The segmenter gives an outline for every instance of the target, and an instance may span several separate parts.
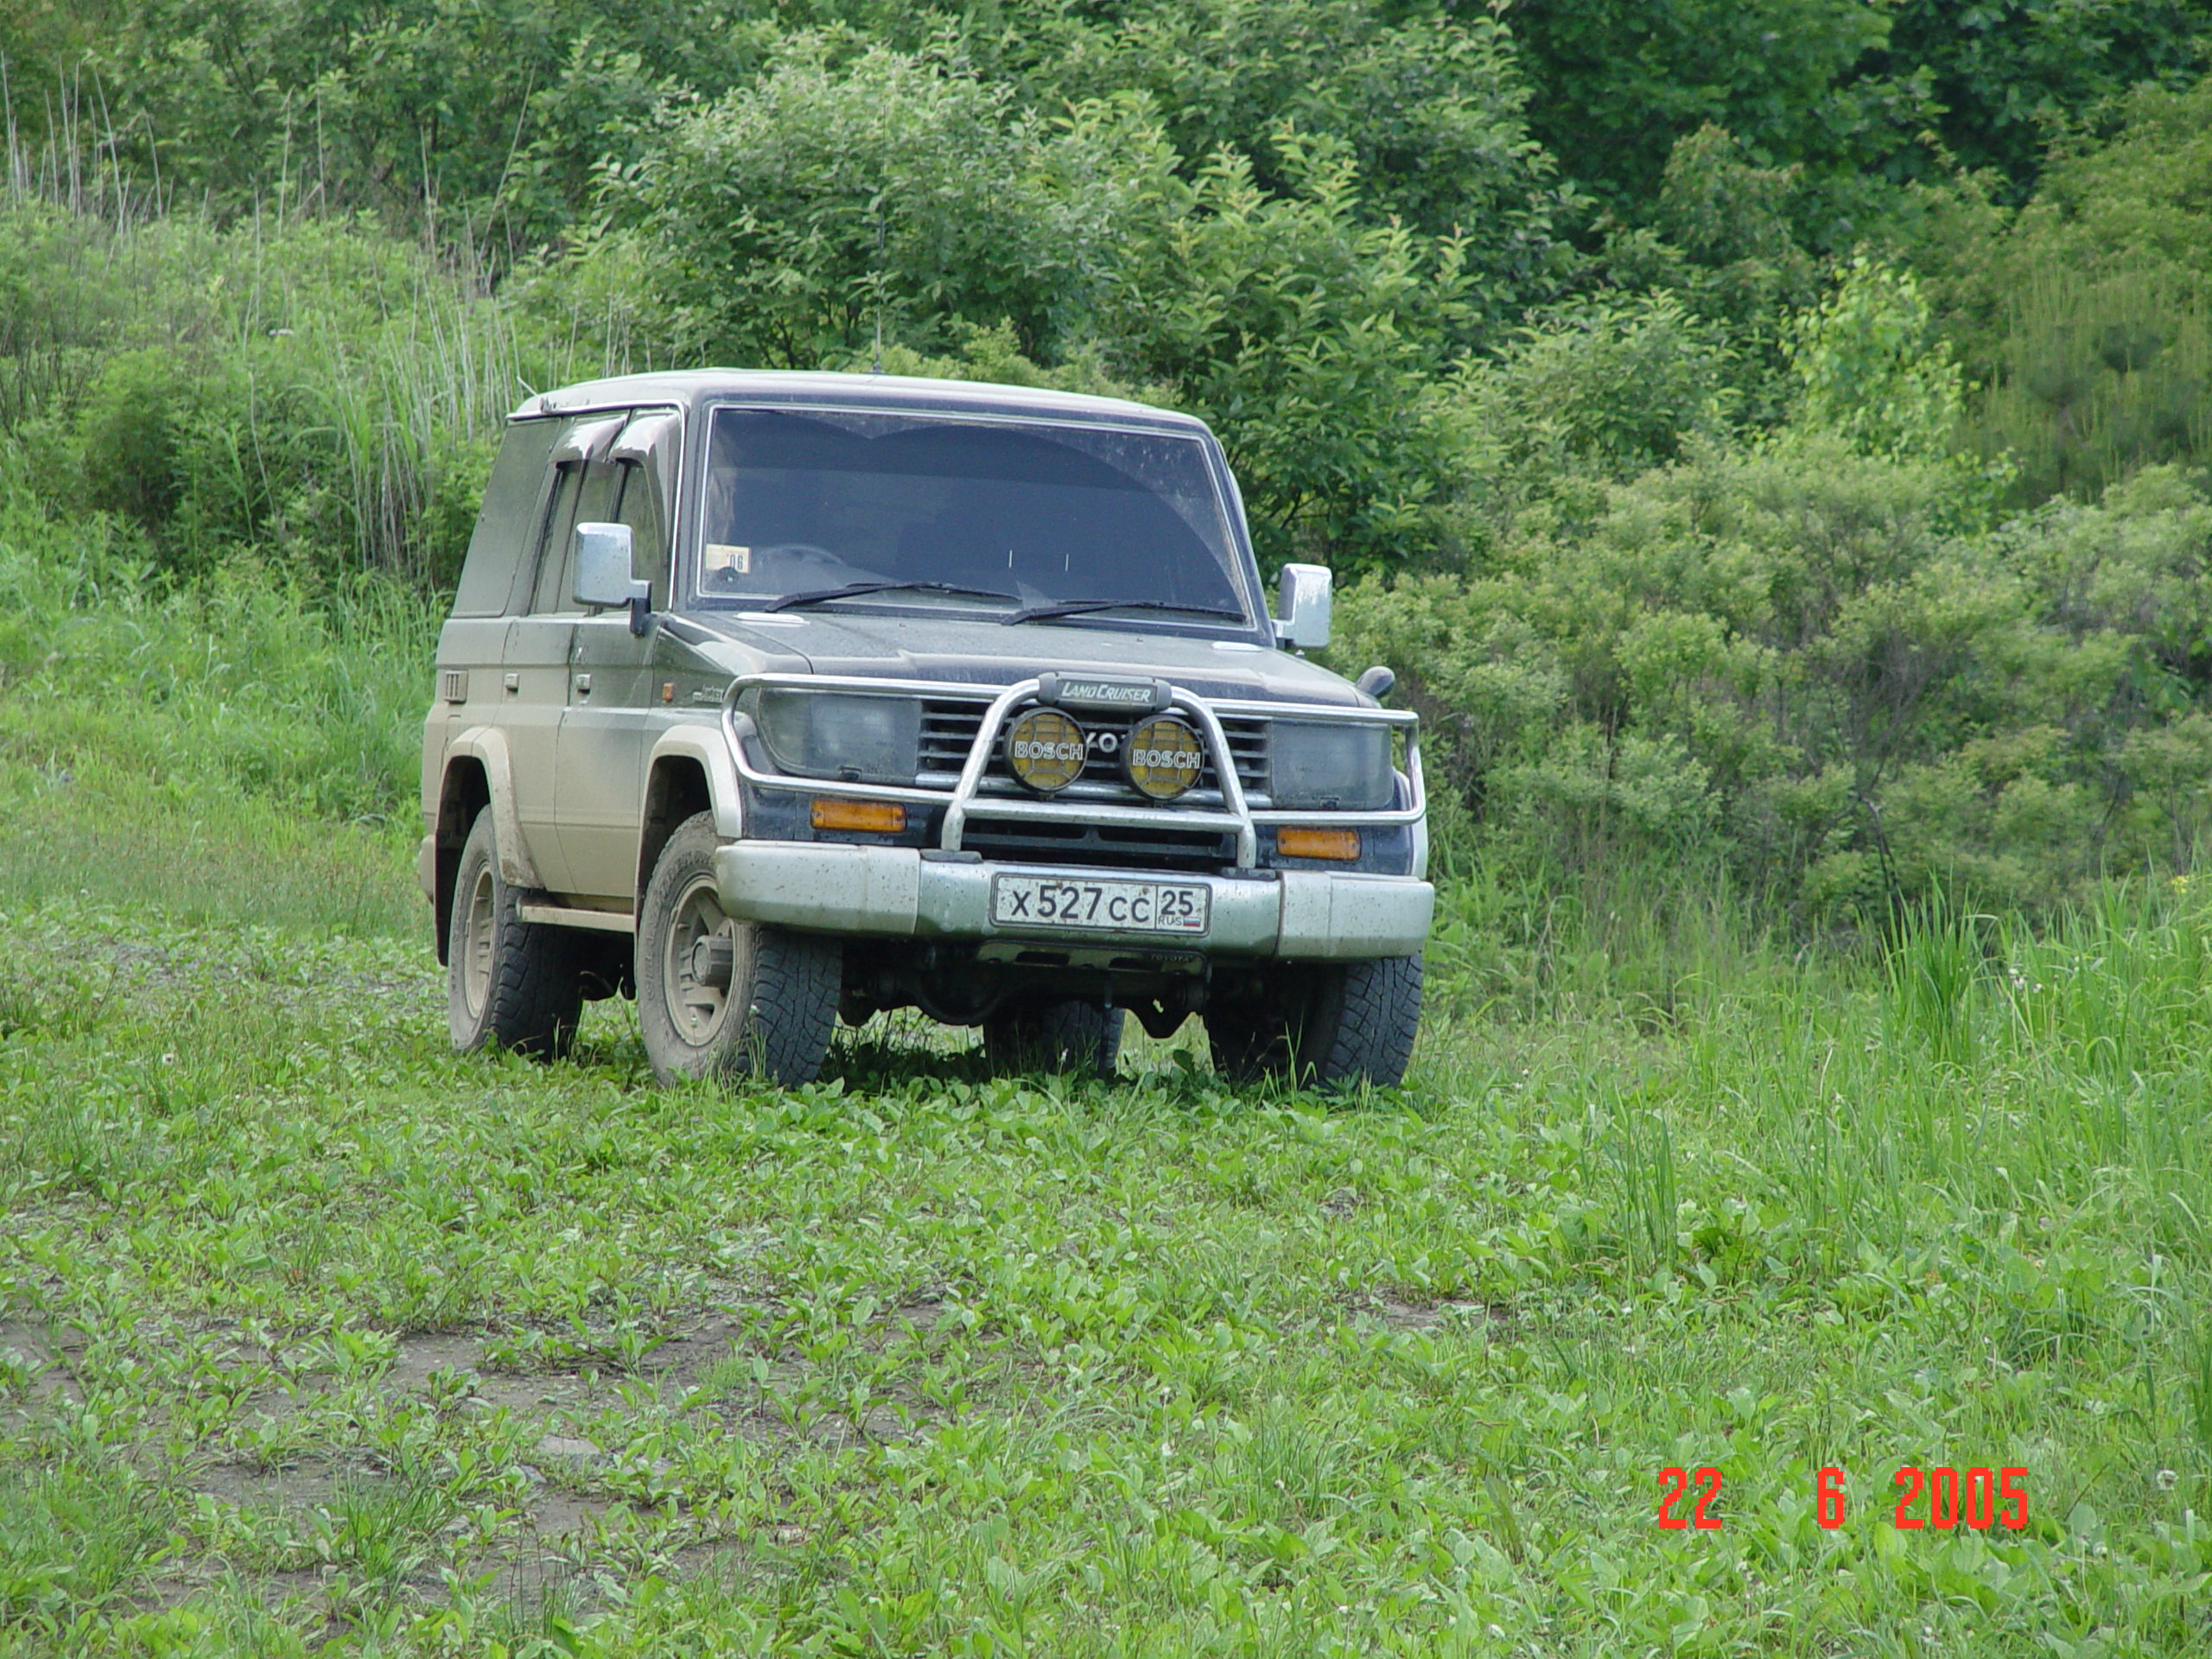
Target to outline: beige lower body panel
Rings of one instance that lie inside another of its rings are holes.
[[[1297,871],[1255,879],[1182,875],[1172,873],[926,860],[914,849],[739,840],[716,854],[715,871],[724,907],[735,917],[810,931],[949,940],[1020,938],[1198,950],[1211,954],[1305,959],[1360,959],[1411,955],[1421,950],[1433,914],[1433,887],[1410,877]],[[1203,938],[1145,931],[1062,929],[1026,930],[999,925],[991,919],[991,878],[999,874],[1042,875],[1077,881],[1118,878],[1192,882],[1209,888],[1210,927]]]

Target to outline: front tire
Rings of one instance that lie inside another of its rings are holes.
[[[568,1052],[581,1014],[582,963],[574,938],[563,930],[521,920],[517,893],[499,871],[493,817],[488,809],[479,812],[464,844],[458,868],[448,931],[448,1024],[455,1050],[466,1054],[494,1043],[537,1058],[555,1058]]]
[[[732,1080],[755,1075],[785,1087],[801,1086],[817,1077],[827,1052],[836,1014],[842,977],[842,948],[837,941],[733,918],[722,910],[712,860],[720,842],[709,813],[699,813],[679,826],[666,842],[646,888],[637,936],[635,976],[641,1031],[655,1077],[664,1085],[685,1079]]]
[[[1258,999],[1207,1008],[1205,1020],[1217,1070],[1240,1084],[1278,1077],[1330,1091],[1367,1084],[1387,1087],[1401,1083],[1408,1066],[1417,1032],[1422,993],[1422,957],[1416,956],[1324,964],[1284,976],[1268,986]]]
[[[1002,1010],[984,1021],[984,1054],[991,1071],[999,1074],[1034,1071],[1112,1076],[1117,1065],[1124,1023],[1122,1010],[1107,1005],[1071,1000],[1044,1003],[1023,1003]]]

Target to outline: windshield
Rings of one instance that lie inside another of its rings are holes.
[[[776,602],[966,610],[1001,615],[1079,601],[1143,605],[1148,626],[1186,620],[1194,626],[1250,626],[1224,505],[1200,440],[1154,432],[879,414],[726,408],[715,411],[709,442],[702,544],[692,587],[696,601],[708,606],[758,609]]]

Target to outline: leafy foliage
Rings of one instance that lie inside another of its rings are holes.
[[[1802,385],[1802,419],[1811,426],[1842,435],[1856,450],[1878,455],[1934,459],[1948,452],[1961,411],[1961,376],[1947,343],[1934,335],[1930,314],[1912,276],[1861,257],[1853,260],[1830,296],[1802,318],[1792,343],[1792,365]]]
[[[62,519],[92,512],[173,593],[222,592],[241,568],[328,595],[359,566],[432,592],[450,578],[498,423],[524,388],[657,363],[872,367],[1120,391],[1201,414],[1230,449],[1263,561],[1319,559],[1351,577],[1343,662],[1391,661],[1439,728],[1449,779],[1437,822],[1451,855],[1595,882],[1628,849],[1756,891],[1801,923],[1871,913],[1948,881],[2018,903],[2056,904],[2105,868],[2180,870],[2196,856],[2212,669],[2189,643],[2208,486],[2207,99],[2190,74],[2212,31],[2173,0],[2018,0],[1979,8],[1834,0],[1457,8],[1416,0],[1150,0],[1012,8],[664,0],[615,13],[587,0],[325,3],[0,0],[14,134],[0,227],[0,424],[13,467]]]
[[[1844,177],[1882,156],[1926,111],[1925,88],[1910,71],[1867,79],[1855,72],[1889,38],[1889,8],[1868,0],[1566,0],[1516,10],[1512,17],[1535,88],[1532,127],[1571,176],[1596,187],[1613,210],[1632,219],[1657,193],[1670,144],[1711,124],[1738,135],[1766,163],[1810,165],[1829,188],[1831,214],[1856,203]],[[1839,226],[1815,217],[1808,228],[1832,239]]]
[[[2147,82],[2178,90],[2193,79],[2202,66],[2204,18],[2190,0],[2107,0],[2085,4],[2063,0],[2000,0],[2000,3],[1961,6],[1941,0],[1906,0],[1894,10],[1883,60],[1888,66],[1912,66],[1924,79],[1945,149],[1966,170],[1996,170],[2012,200],[2024,200],[2034,188],[2047,140],[2092,119],[2107,103]]]
[[[1623,855],[1710,854],[1731,862],[1751,887],[1809,918],[1950,886],[1994,903],[2049,905],[2110,868],[2187,868],[2210,828],[2212,678],[2196,645],[2212,551],[2212,500],[2173,473],[2148,473],[2097,506],[2058,505],[1992,534],[1951,530],[1961,476],[1948,463],[1853,454],[1831,437],[1748,454],[1708,448],[1605,493],[1586,531],[1501,537],[1482,576],[1365,583],[1343,596],[1341,661],[1392,660],[1439,729],[1452,776],[1496,832],[1536,860],[1578,874]]]
[[[1007,88],[987,85],[962,66],[873,49],[842,67],[829,61],[829,41],[817,35],[795,41],[759,83],[673,118],[667,142],[621,184],[634,199],[651,246],[655,286],[672,311],[671,331],[682,346],[734,362],[803,368],[853,351],[878,327],[918,349],[942,348],[959,321],[982,327],[1007,320],[1027,353],[1040,357],[1080,330],[1096,304],[1116,235],[1144,232],[1141,217],[1156,212],[1172,159],[1140,111],[1090,106],[1058,125],[1015,108]]]
[[[2022,470],[2012,499],[2024,506],[2062,491],[2086,499],[2145,463],[2205,462],[2212,454],[2204,389],[2212,380],[2212,214],[2206,207],[2212,175],[2212,82],[2182,93],[2147,86],[2126,101],[2118,129],[2103,143],[2075,138],[2055,152],[2035,197],[2014,214],[1993,205],[1972,184],[1935,194],[1915,250],[1967,373],[1980,383],[1969,441],[1986,453],[2012,450]]]
[[[1470,314],[1471,277],[1459,238],[1427,238],[1400,223],[1376,224],[1363,215],[1350,156],[1286,130],[1277,140],[1283,163],[1300,181],[1294,196],[1262,192],[1244,159],[1224,153],[1186,189],[1166,193],[1173,212],[1151,238],[1135,241],[1109,295],[1103,331],[1109,359],[1175,387],[1184,405],[1217,425],[1244,484],[1263,556],[1272,562],[1303,552],[1361,563],[1389,563],[1417,551],[1428,536],[1424,512],[1442,467],[1442,439],[1427,391]]]
[[[1553,219],[1572,210],[1572,195],[1552,189],[1553,156],[1529,135],[1525,118],[1528,93],[1510,30],[1494,16],[1457,17],[1436,3],[1382,4],[1372,0],[1154,0],[1154,3],[1042,11],[1033,36],[1013,47],[1037,106],[1140,92],[1157,112],[1168,141],[1192,173],[1224,149],[1252,158],[1257,186],[1270,194],[1296,194],[1303,173],[1274,143],[1284,127],[1340,141],[1365,182],[1369,210],[1379,218],[1395,216],[1425,234],[1462,236],[1477,250],[1471,262],[1521,285],[1542,282],[1558,257]]]

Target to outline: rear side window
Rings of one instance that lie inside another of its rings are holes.
[[[666,541],[662,531],[657,491],[644,466],[632,460],[620,462],[620,478],[617,519],[632,531],[632,574],[651,582],[652,590],[652,608],[665,609],[668,594],[668,553]]]
[[[452,613],[464,618],[502,615],[508,608],[519,570],[527,567],[535,548],[538,505],[549,454],[562,423],[553,419],[511,423],[492,471],[456,593]]]
[[[547,540],[542,553],[536,590],[531,609],[538,613],[582,612],[572,597],[575,556],[575,526],[581,523],[607,522],[613,516],[619,479],[615,467],[602,461],[590,463],[569,463],[560,467],[560,483],[546,522]]]

